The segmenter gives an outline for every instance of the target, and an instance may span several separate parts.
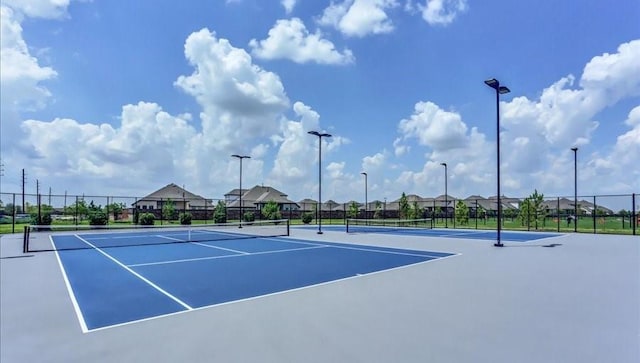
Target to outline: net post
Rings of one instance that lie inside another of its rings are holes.
[[[286,222],[286,236],[290,236],[290,219],[287,219]]]

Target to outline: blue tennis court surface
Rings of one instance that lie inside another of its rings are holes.
[[[122,234],[52,235],[52,241],[57,246],[75,246],[86,245],[87,249],[59,250],[57,254],[83,331],[89,331],[180,312],[272,294],[429,261],[454,255],[449,253],[433,252],[300,240],[285,238],[256,238],[168,244],[147,244],[143,240],[139,246],[98,248],[102,241],[111,238],[122,238]],[[149,235],[138,234],[138,238],[160,238],[157,234]]]
[[[436,237],[459,238],[465,239],[494,240],[497,238],[497,232],[493,230],[461,229],[446,229],[438,228],[434,229],[422,228],[394,228],[374,226],[358,226],[354,233],[381,233],[414,236]],[[528,232],[510,231],[503,231],[501,233],[501,240],[512,242],[528,242],[553,237],[561,236],[561,233]],[[333,231],[345,231],[345,226],[328,225],[321,228]],[[301,228],[318,228],[316,227],[306,226]],[[360,227],[364,230],[361,232],[356,232]]]

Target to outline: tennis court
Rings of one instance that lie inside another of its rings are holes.
[[[383,233],[413,236],[434,237],[457,238],[479,240],[496,240],[498,231],[492,230],[465,229],[447,228],[432,228],[431,219],[398,220],[347,219],[346,226],[340,226],[330,225],[323,228],[335,231],[345,231],[348,233],[359,233],[363,234],[374,233]],[[542,240],[549,238],[563,236],[560,233],[507,231],[501,231],[501,241],[510,242],[528,242]]]
[[[177,361],[272,362],[414,362],[437,361],[474,362],[637,362],[640,357],[640,277],[637,266],[640,247],[637,236],[601,235],[568,233],[543,239],[509,243],[498,249],[489,241],[453,236],[412,235],[407,233],[346,233],[323,225],[324,234],[317,234],[315,227],[292,227],[289,236],[256,235],[248,230],[199,231],[196,225],[189,233],[163,229],[127,231],[40,231],[31,235],[32,248],[57,251],[24,253],[22,235],[4,235],[0,241],[0,362],[173,362]],[[198,239],[199,234],[211,234],[209,242]]]
[[[362,246],[325,242],[321,243],[280,237],[251,236],[254,225],[235,231],[216,231],[202,227],[187,228],[153,228],[141,231],[57,234],[50,235],[52,250],[56,250],[62,272],[81,327],[84,332],[166,315],[185,312],[231,302],[284,292],[426,262],[454,255],[449,253]],[[275,235],[283,233],[284,223],[271,227]]]

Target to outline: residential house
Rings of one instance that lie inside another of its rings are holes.
[[[198,209],[203,210],[207,209],[211,210],[213,207],[211,201],[203,197],[188,191],[182,187],[175,184],[171,183],[138,200],[132,204],[134,209],[149,210],[157,210],[162,209],[165,204],[172,202],[176,210],[191,210]]]
[[[227,209],[240,209],[240,198],[242,201],[242,210],[261,210],[266,203],[271,202],[276,202],[279,206],[279,210],[283,211],[296,210],[300,208],[297,203],[288,199],[286,194],[272,187],[266,186],[257,186],[257,185],[250,189],[243,190],[241,197],[238,189],[233,190],[225,195],[225,199],[229,201],[227,204]],[[239,196],[236,198],[233,196]]]

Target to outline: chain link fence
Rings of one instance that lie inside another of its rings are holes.
[[[0,193],[0,230],[4,233],[15,233],[24,224],[89,224],[90,212],[99,210],[106,214],[106,224],[130,223],[137,224],[141,213],[151,213],[158,224],[179,223],[180,215],[189,213],[194,223],[212,223],[220,220],[216,216],[216,208],[220,208],[223,220],[230,221],[248,218],[247,213],[257,220],[267,219],[263,212],[264,205],[242,200],[242,206],[229,207],[234,201],[211,198],[162,198],[111,196]],[[639,219],[640,201],[637,194],[566,197],[514,198],[501,197],[503,229],[512,230],[626,234],[639,235]],[[423,198],[413,195],[403,207],[399,201],[373,201],[366,204],[356,201],[338,203],[330,200],[322,203],[320,208],[315,200],[306,199],[295,204],[279,205],[280,217],[296,221],[308,214],[313,217],[312,222],[317,223],[319,217],[326,224],[344,224],[347,218],[376,219],[421,218],[431,218],[434,228],[460,228],[495,229],[497,225],[497,200],[493,198],[472,197],[461,199],[449,197]]]

